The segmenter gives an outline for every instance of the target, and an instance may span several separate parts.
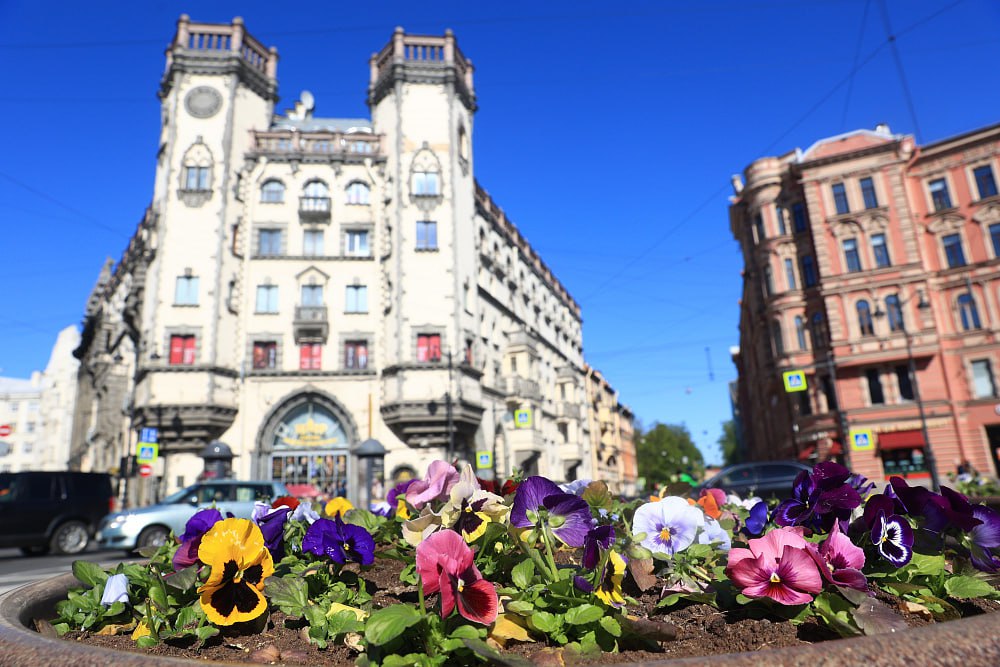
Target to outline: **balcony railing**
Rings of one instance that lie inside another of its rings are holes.
[[[331,199],[327,197],[302,196],[299,202],[299,210],[300,218],[312,221],[325,220],[329,220],[331,216]]]
[[[381,154],[381,136],[367,133],[348,133],[327,131],[313,132],[294,132],[290,130],[272,130],[270,131],[252,131],[252,145],[251,152],[276,156],[301,154],[306,155],[349,156],[375,156]]]
[[[557,416],[559,418],[580,420],[581,416],[581,407],[579,404],[563,401],[556,404]]]
[[[537,382],[518,376],[507,376],[504,379],[505,392],[508,397],[539,400],[541,396],[539,385]]]
[[[297,306],[295,312],[295,324],[304,323],[327,322],[327,306]]]

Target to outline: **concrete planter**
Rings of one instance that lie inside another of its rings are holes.
[[[867,667],[917,667],[923,665],[974,667],[994,667],[1000,664],[1000,612],[893,634],[836,641],[787,649],[678,660],[665,660],[631,663],[631,667],[650,667],[716,664],[722,667],[756,667],[762,663],[778,667],[809,667],[859,665]],[[65,597],[67,590],[78,583],[70,573],[56,578],[25,586],[0,597],[0,665],[31,667],[109,667],[160,667],[188,665],[232,665],[228,663],[183,660],[136,653],[119,652],[43,636],[33,630],[32,618],[52,618],[55,603]]]

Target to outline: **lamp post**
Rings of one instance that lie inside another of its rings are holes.
[[[902,311],[902,306],[906,304],[912,299],[912,295],[905,300],[899,303],[899,325],[904,337],[907,355],[908,371],[913,389],[914,399],[917,405],[924,445],[924,458],[930,473],[932,488],[934,492],[940,492],[940,483],[936,461],[929,436],[925,411],[920,391],[911,339]],[[920,311],[929,309],[930,305],[923,290],[918,290],[919,301],[917,307]],[[883,317],[886,313],[877,307],[875,317]]]

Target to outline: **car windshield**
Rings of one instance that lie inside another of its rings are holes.
[[[197,495],[197,485],[192,485],[167,496],[160,501],[160,504],[175,504],[185,502],[191,497]]]

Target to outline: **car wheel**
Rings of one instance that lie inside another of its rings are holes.
[[[21,547],[20,551],[25,556],[32,557],[44,555],[48,553],[50,549],[48,545],[35,545],[37,546]]]
[[[81,521],[68,521],[57,527],[50,541],[50,549],[57,554],[68,554],[72,555],[81,553],[87,548],[90,538],[87,526]]]
[[[151,526],[144,529],[140,534],[136,543],[136,548],[139,549],[149,547],[159,547],[165,544],[169,532],[164,526]]]

